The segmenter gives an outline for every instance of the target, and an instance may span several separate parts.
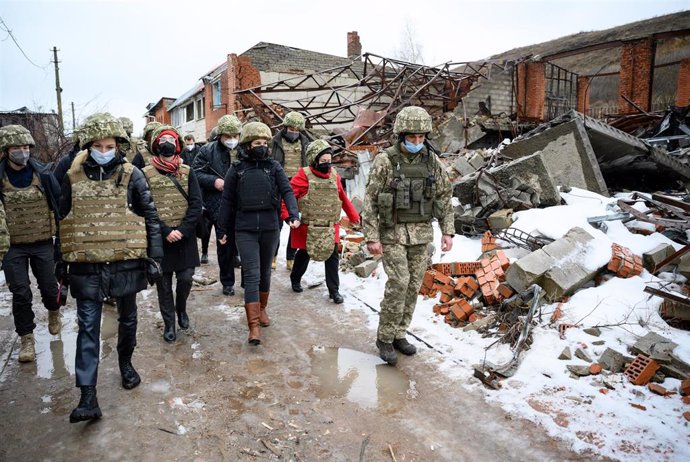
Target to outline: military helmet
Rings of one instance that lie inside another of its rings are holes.
[[[0,128],[0,152],[10,147],[28,145],[31,147],[35,147],[35,142],[28,129],[20,125],[8,125]]]
[[[82,127],[75,127],[73,130],[71,139],[73,143],[75,143],[79,144],[80,140],[80,134],[79,136],[80,128]]]
[[[432,121],[431,117],[425,109],[417,106],[409,106],[402,109],[397,115],[395,119],[393,130],[396,135],[407,133],[421,134],[422,133],[426,134],[432,131]]]
[[[224,135],[235,136],[240,134],[242,129],[242,124],[240,120],[234,115],[229,115],[225,114],[218,120],[217,131],[217,136]]]
[[[133,124],[132,120],[126,117],[119,117],[119,119],[126,133],[130,136],[133,131]]]
[[[128,143],[129,139],[121,124],[120,120],[108,113],[95,113],[87,118],[81,126],[79,130],[79,138],[80,146],[83,150],[94,141],[112,137],[119,143]]]
[[[269,127],[263,123],[259,122],[249,122],[243,126],[241,131],[239,144],[250,143],[255,140],[260,139],[264,139],[270,141],[272,137],[272,134]]]
[[[183,138],[179,131],[175,127],[168,125],[161,124],[152,131],[152,135],[149,141],[147,146],[152,153],[155,153],[153,146],[155,141],[160,134],[164,131],[171,131],[177,134],[178,139],[177,146],[179,148]]]
[[[327,149],[331,149],[330,145],[326,140],[319,139],[310,143],[307,148],[306,152],[306,156],[307,164],[311,165],[315,163],[319,154]]]
[[[209,137],[207,141],[214,141],[217,139],[218,135],[218,128],[216,125],[211,131],[209,135]]]
[[[283,124],[285,127],[289,127],[297,129],[301,131],[305,129],[305,119],[303,115],[297,112],[293,112],[286,114],[283,120]]]
[[[149,134],[158,127],[162,125],[160,122],[154,121],[152,121],[147,123],[144,127],[143,132],[143,138],[146,138],[148,134]]]

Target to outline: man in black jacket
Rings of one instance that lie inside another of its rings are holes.
[[[119,318],[117,351],[123,389],[135,388],[141,380],[131,361],[136,342],[137,320],[136,294],[147,287],[147,281],[152,284],[160,278],[160,261],[164,257],[158,216],[144,174],[125,159],[119,148],[127,139],[119,121],[107,113],[93,114],[84,124],[80,132],[81,147],[85,150],[77,155],[62,184],[60,202],[60,231],[62,258],[68,265],[72,296],[76,299],[79,325],[75,366],[76,384],[81,390],[80,402],[70,415],[70,423],[95,419],[102,415],[95,395],[100,351],[100,327],[103,301],[109,297],[116,298]],[[62,274],[65,270],[65,264],[61,262],[55,271]]]
[[[217,238],[219,237],[218,228],[220,213],[220,207],[225,177],[235,155],[242,124],[235,115],[224,115],[219,119],[217,130],[218,139],[203,146],[192,165],[201,188],[205,209],[214,226]],[[238,252],[233,238],[234,233],[229,233],[230,241],[228,245],[217,246],[217,252],[220,274],[220,278],[224,295],[234,295],[234,286],[235,282],[234,265]],[[204,255],[202,255],[202,263],[204,260]]]
[[[196,144],[194,136],[192,134],[188,134],[184,136],[184,143],[185,145],[183,150],[180,154],[184,164],[191,166],[198,153],[200,149],[198,145]]]
[[[33,332],[35,328],[31,286],[28,269],[31,268],[39,287],[43,304],[49,312],[49,332],[53,335],[60,333],[59,304],[57,297],[57,283],[54,273],[54,238],[57,227],[56,210],[60,192],[59,187],[48,167],[32,158],[30,152],[35,144],[30,132],[21,125],[8,125],[0,129],[0,152],[4,158],[0,161],[0,196],[5,209],[7,226],[10,238],[10,245],[2,265],[9,289],[12,294],[12,309],[16,331],[21,339],[19,362],[31,362],[35,360],[35,349]]]
[[[312,140],[307,134],[305,130],[306,119],[299,112],[290,112],[283,118],[283,127],[272,139],[270,149],[272,158],[278,162],[283,168],[289,180],[298,172],[300,168],[308,165],[306,158],[306,151],[309,144]],[[293,263],[295,257],[296,249],[292,248],[290,238],[288,238],[286,250],[286,263],[288,271],[292,269]],[[274,270],[276,266],[276,258],[274,256],[273,265]],[[277,255],[278,249],[275,250]],[[280,225],[282,227],[282,221]]]

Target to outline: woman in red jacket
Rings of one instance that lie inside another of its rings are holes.
[[[341,210],[344,210],[351,222],[359,223],[360,217],[342,187],[340,178],[331,167],[332,149],[325,140],[317,140],[309,144],[306,154],[308,166],[300,169],[290,182],[298,202],[302,224],[297,228],[291,230],[291,242],[293,247],[297,249],[290,277],[293,291],[302,293],[301,279],[307,269],[310,259],[317,261],[324,261],[325,266],[326,284],[329,291],[329,297],[337,304],[343,303],[343,298],[339,291],[339,258],[337,250],[339,239],[339,224]],[[288,211],[283,203],[281,214],[282,219],[288,218]]]

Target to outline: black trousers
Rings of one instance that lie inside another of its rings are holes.
[[[291,234],[290,232],[286,246],[286,260],[294,260],[297,249],[293,248],[291,244]],[[281,232],[284,224],[282,220],[279,220],[280,228]],[[279,249],[279,242],[276,248],[274,256],[277,256]]]
[[[76,386],[96,386],[100,356],[100,338],[101,320],[103,301],[77,299],[78,332],[75,365]],[[137,321],[136,293],[117,298],[118,320],[118,335],[117,350],[119,359],[130,360],[136,345]]]
[[[244,285],[244,297],[245,303],[259,302],[259,292],[266,292],[270,291],[271,274],[271,265],[275,250],[279,242],[279,230],[273,230],[269,231],[236,231],[236,241],[242,263],[242,273]],[[226,245],[230,244],[229,240]]]
[[[332,294],[339,291],[339,256],[337,250],[337,246],[335,246],[334,250],[330,257],[324,262],[326,283],[329,293]],[[311,258],[305,249],[297,249],[292,270],[290,276],[292,282],[296,283],[300,282],[308,267]]]
[[[58,310],[59,306],[57,299],[58,284],[54,274],[54,251],[52,239],[29,244],[17,244],[11,245],[3,261],[3,267],[8,287],[12,295],[12,309],[16,333],[21,336],[32,333],[36,326],[34,322],[35,315],[32,309],[33,297],[29,275],[29,266],[36,279],[41,295],[42,302],[45,308],[51,311]]]
[[[177,280],[175,291],[175,295],[173,295],[173,272],[164,272],[161,279],[156,284],[159,306],[164,321],[168,324],[175,322],[175,314],[186,310],[186,303],[192,287],[193,281],[194,267],[174,272]]]
[[[213,227],[213,223],[209,218],[203,217],[203,226],[206,227],[206,234],[201,239],[201,254],[208,254],[208,249],[210,241],[211,231]]]
[[[235,241],[234,233],[230,232],[228,234],[228,242],[224,245],[217,244],[217,255],[219,267],[219,278],[223,287],[230,286],[234,286],[235,282],[234,263],[235,258],[238,254],[238,248]],[[214,226],[216,236],[218,236],[218,228],[216,224]]]

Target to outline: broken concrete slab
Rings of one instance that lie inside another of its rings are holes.
[[[548,298],[552,300],[557,300],[572,294],[583,286],[592,279],[596,273],[585,269],[580,265],[576,263],[571,263],[564,267],[556,266],[545,273],[541,284]]]
[[[561,353],[558,358],[560,360],[570,360],[572,359],[572,355],[571,351],[569,347],[565,347]]]
[[[690,253],[687,253],[680,258],[677,268],[677,271],[682,275],[688,279],[690,279]]]
[[[368,260],[356,266],[355,267],[355,274],[360,277],[365,278],[369,277],[374,271],[378,265],[378,260]]]
[[[632,352],[636,354],[642,354],[662,364],[667,364],[671,362],[671,358],[670,354],[679,345],[660,335],[650,331],[648,334],[638,340],[632,347]]]
[[[585,377],[591,375],[590,368],[590,366],[572,365],[566,365],[567,369],[573,374],[579,377]]]
[[[461,176],[465,176],[469,175],[477,170],[474,166],[472,166],[464,155],[459,155],[456,159],[454,164],[454,168],[459,172]]]
[[[465,332],[477,330],[484,328],[488,326],[496,320],[496,313],[492,313],[487,316],[471,323],[465,326],[463,329]]]
[[[508,228],[512,225],[513,221],[512,214],[513,216],[513,209],[500,209],[489,216],[487,220],[490,228],[493,231],[497,231],[502,230]]]
[[[602,354],[597,362],[602,365],[603,368],[610,371],[614,373],[619,373],[623,371],[626,364],[631,363],[634,359],[634,358],[618,352],[608,347]]]
[[[361,251],[357,252],[355,252],[350,255],[348,259],[348,262],[354,267],[355,267],[363,263],[367,260],[367,257],[365,253]]]
[[[544,156],[540,153],[535,153],[518,159],[490,170],[490,174],[494,176],[501,184],[508,185],[512,185],[515,183],[528,186],[536,190],[539,195],[541,206],[546,206],[559,205],[561,200],[556,183],[545,165]]]
[[[538,152],[542,152],[547,170],[557,184],[577,187],[593,191],[608,196],[607,187],[600,169],[595,152],[583,123],[581,119],[576,119],[544,130],[538,133],[528,133],[525,138],[507,146],[502,150],[501,154],[514,159]]]
[[[644,268],[651,272],[652,272],[656,265],[660,263],[673,254],[675,251],[674,247],[669,244],[663,243],[658,245],[654,248],[647,252],[643,253],[643,262]]]
[[[592,362],[592,358],[581,348],[577,348],[575,352],[575,356],[580,359],[587,362],[591,363]]]
[[[598,337],[601,335],[601,331],[599,328],[593,327],[594,328],[589,328],[583,329],[583,332],[593,336]]]
[[[506,281],[516,292],[521,293],[527,290],[532,284],[541,282],[542,277],[548,269],[555,265],[556,261],[541,248],[512,263],[505,274]]]

